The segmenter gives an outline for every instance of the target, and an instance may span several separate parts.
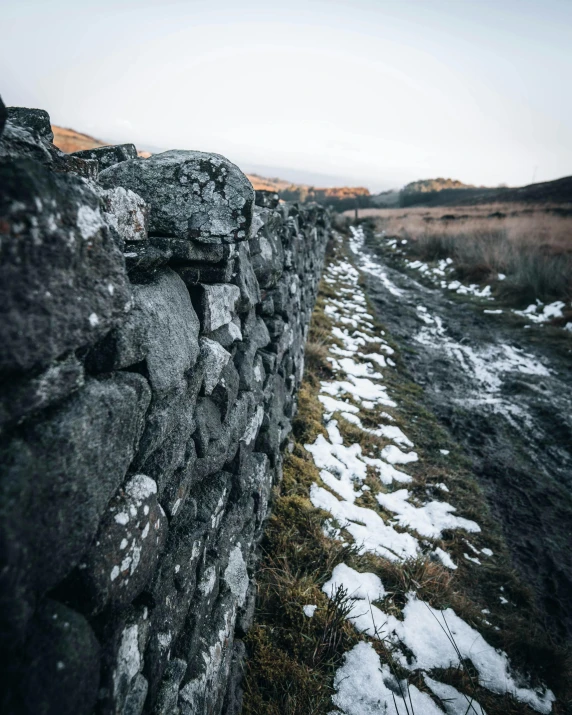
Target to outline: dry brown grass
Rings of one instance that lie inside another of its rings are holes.
[[[507,280],[497,285],[498,295],[513,299],[517,303],[529,303],[538,298],[545,302],[572,299],[572,207],[510,205],[491,204],[471,207],[419,208],[386,210],[376,216],[376,227],[387,235],[408,240],[406,251],[413,256],[429,261],[447,257],[453,258],[459,279],[480,282],[493,281],[499,273],[506,274]]]

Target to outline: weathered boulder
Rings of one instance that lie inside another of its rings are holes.
[[[36,424],[25,425],[0,447],[0,463],[2,467],[0,490],[0,639],[3,648],[9,648],[22,636],[36,598],[61,581],[76,565],[94,537],[107,503],[122,481],[131,462],[143,427],[143,417],[150,398],[147,382],[139,374],[117,373],[103,380],[88,380],[83,388],[46,419]]]
[[[134,159],[117,164],[101,172],[99,179],[102,185],[108,188],[120,186],[130,189],[141,196],[150,205],[150,231],[157,236],[190,239],[205,243],[230,243],[246,239],[249,235],[254,201],[254,192],[248,179],[236,166],[220,155],[193,151],[169,151],[144,159]]]
[[[111,501],[100,523],[99,529],[92,546],[79,564],[79,572],[92,613],[97,613],[109,604],[116,606],[127,605],[137,597],[152,575],[166,538],[167,526],[165,514],[157,500],[157,483],[149,477],[139,474],[131,478],[119,490]]]
[[[70,175],[54,174],[36,163],[28,161],[0,161],[0,240],[0,372],[11,373],[47,365],[65,352],[94,342],[106,332],[122,321],[130,307],[130,293],[121,253],[115,244],[103,216],[99,197],[86,183]]]
[[[41,109],[18,107],[7,107],[7,118],[10,123],[24,128],[34,135],[36,135],[49,142],[53,142],[54,137],[48,112]]]
[[[145,360],[148,377],[156,397],[162,397],[176,389],[183,389],[186,385],[186,375],[196,362],[199,354],[199,322],[186,287],[180,277],[171,268],[165,268],[153,275],[147,284],[133,286],[132,309],[122,325],[109,333],[93,350],[89,360],[92,369],[103,371],[125,368]]]

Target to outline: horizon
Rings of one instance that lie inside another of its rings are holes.
[[[479,186],[520,186],[572,175],[572,98],[562,89],[572,64],[568,34],[572,13],[572,4],[561,1],[449,2],[373,0],[310,0],[273,8],[257,0],[246,1],[238,10],[231,2],[206,3],[202,0],[182,2],[87,0],[79,9],[68,0],[46,4],[6,0],[5,13],[9,30],[0,49],[4,80],[1,94],[7,105],[47,108],[53,123],[108,140],[131,141],[137,145],[213,151],[225,155],[245,171],[267,176],[266,169],[289,181],[319,185],[362,185],[377,193],[427,177],[448,177]],[[66,42],[53,42],[54,33],[60,33]]]

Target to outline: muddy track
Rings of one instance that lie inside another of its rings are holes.
[[[440,288],[428,288],[406,274],[387,264],[366,245],[353,242],[354,253],[364,273],[367,293],[383,322],[400,345],[402,356],[414,380],[424,388],[427,404],[471,456],[474,471],[501,526],[517,569],[534,590],[548,630],[559,640],[572,639],[572,362],[566,352],[551,342],[550,338],[539,339],[538,330],[527,330],[486,314],[472,303],[449,299]]]

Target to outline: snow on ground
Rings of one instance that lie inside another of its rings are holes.
[[[470,697],[461,693],[452,686],[438,682],[424,674],[424,681],[429,688],[440,700],[443,704],[447,715],[487,715],[485,711],[477,701]]]
[[[385,356],[394,352],[383,336],[373,333],[373,317],[368,313],[365,295],[358,284],[359,272],[346,260],[338,260],[327,268],[324,280],[335,287],[337,297],[329,300],[324,309],[334,323],[330,353],[334,379],[322,382],[319,398],[323,407],[327,436],[319,435],[314,443],[306,446],[320,472],[321,484],[313,483],[310,494],[312,504],[332,515],[324,524],[324,534],[339,541],[348,533],[361,553],[370,552],[397,563],[427,555],[453,570],[457,568],[449,554],[431,540],[439,540],[443,529],[459,529],[469,532],[480,532],[479,524],[455,514],[452,504],[434,499],[424,503],[413,497],[408,489],[395,488],[396,484],[412,482],[412,476],[393,465],[406,465],[420,460],[410,439],[381,408],[398,406],[383,383],[383,371],[390,368]],[[345,655],[345,662],[335,675],[333,703],[337,709],[331,714],[366,715],[382,712],[397,715],[407,711],[406,705],[425,715],[436,713],[486,715],[480,705],[450,686],[433,679],[433,669],[460,666],[459,657],[471,660],[479,675],[480,684],[495,693],[508,693],[542,713],[550,713],[554,695],[549,691],[534,691],[511,672],[506,654],[491,647],[478,632],[450,609],[436,610],[410,592],[400,618],[386,613],[378,606],[388,594],[377,574],[360,573],[343,563],[336,567],[322,589],[330,599],[343,587],[350,606],[347,616],[362,635],[375,639],[384,638],[393,644],[399,665],[411,671],[421,671],[434,698],[409,683],[397,680],[387,663],[382,664],[371,643],[362,641]],[[424,306],[417,307],[423,326],[417,337],[418,342],[450,351],[480,382],[493,401],[501,387],[504,374],[512,372],[543,376],[547,369],[518,348],[502,345],[495,354],[485,355],[451,339],[438,316],[431,316]],[[360,444],[345,444],[335,414],[367,432],[390,442],[377,454],[364,455]],[[364,237],[360,229],[354,229],[350,245],[360,269],[376,275],[396,298],[402,294],[379,266],[361,253]],[[375,495],[380,508],[395,515],[391,524],[376,510],[355,503],[370,488],[364,483],[370,468],[388,491]],[[362,410],[367,410],[370,424],[372,410],[380,423],[375,427],[364,426]],[[491,549],[478,550],[467,541],[470,550],[492,557]],[[444,274],[451,269],[447,260],[437,267]],[[476,564],[479,559],[466,553],[465,558]],[[439,490],[448,491],[447,484],[439,483]],[[425,539],[422,544],[410,530]]]
[[[530,423],[530,417],[520,406],[516,405],[502,393],[504,382],[518,376],[547,377],[550,373],[549,369],[536,358],[522,349],[506,344],[490,344],[474,347],[463,342],[464,338],[457,340],[449,334],[445,325],[439,316],[432,316],[425,308],[420,313],[418,308],[418,313],[424,324],[413,338],[420,344],[428,348],[445,353],[450,358],[454,359],[470,378],[470,382],[479,384],[479,389],[470,391],[463,398],[463,402],[487,406],[495,412],[503,413],[513,423],[523,422]]]
[[[411,591],[407,596],[407,602],[402,612],[403,621],[373,605],[373,600],[382,600],[384,591],[383,583],[374,580],[375,574],[360,573],[342,564],[332,575],[332,579],[323,588],[329,598],[336,594],[334,588],[343,588],[348,595],[354,592],[348,616],[358,631],[376,639],[383,639],[397,647],[394,656],[401,666],[411,671],[420,671],[425,675],[433,670],[460,667],[463,660],[470,660],[477,672],[480,686],[500,695],[507,693],[541,713],[550,713],[555,698],[551,691],[544,689],[535,690],[525,685],[511,671],[507,655],[488,644],[479,632],[464,621],[450,608],[442,610],[436,609],[420,599]],[[400,650],[404,645],[407,651]]]
[[[407,501],[409,494],[408,489],[401,489],[391,493],[381,493],[377,495],[377,500],[380,505],[387,510],[397,514],[397,523],[404,528],[411,528],[421,535],[433,538],[440,538],[443,530],[448,529],[463,529],[469,532],[481,532],[480,527],[476,522],[452,515],[456,508],[446,502],[432,501],[420,507],[416,507]]]
[[[565,308],[565,303],[561,301],[556,301],[550,304],[546,305],[539,300],[537,300],[536,304],[532,304],[522,311],[516,310],[511,311],[515,314],[525,318],[530,321],[536,323],[543,323],[553,319],[563,317],[563,311]]]
[[[342,713],[349,715],[401,715],[411,711],[425,715],[440,715],[444,712],[435,704],[429,695],[420,691],[414,686],[395,678],[387,664],[381,664],[379,657],[370,643],[360,642],[344,656],[344,665],[335,673],[334,686],[336,693],[332,698],[333,704],[340,709],[329,714],[336,715]]]
[[[410,260],[404,256],[403,259],[406,267],[412,270],[416,270],[426,278],[443,289],[462,295],[468,295],[493,301],[491,286],[487,285],[481,288],[478,284],[465,285],[458,280],[447,280],[454,272],[453,259],[449,257],[438,261],[436,265],[432,266],[420,260]],[[556,301],[547,305],[538,300],[523,310],[510,309],[509,312],[524,318],[531,323],[542,324],[557,318],[561,318],[566,305],[563,301]],[[404,294],[390,282],[382,268],[376,264],[367,257],[359,256],[359,252],[363,246],[364,240],[363,232],[359,228],[354,230],[354,235],[350,243],[353,251],[358,254],[358,264],[361,269],[378,277],[385,276],[382,280],[390,292],[395,295]],[[399,253],[403,253],[395,239],[386,239],[386,246]],[[495,310],[485,309],[482,313],[494,315],[502,314],[503,310],[499,309]],[[504,274],[498,272],[497,281],[504,281],[508,277]],[[563,329],[572,330],[572,323],[567,323]],[[384,234],[375,234],[383,239]],[[400,291],[395,294],[394,289]]]

